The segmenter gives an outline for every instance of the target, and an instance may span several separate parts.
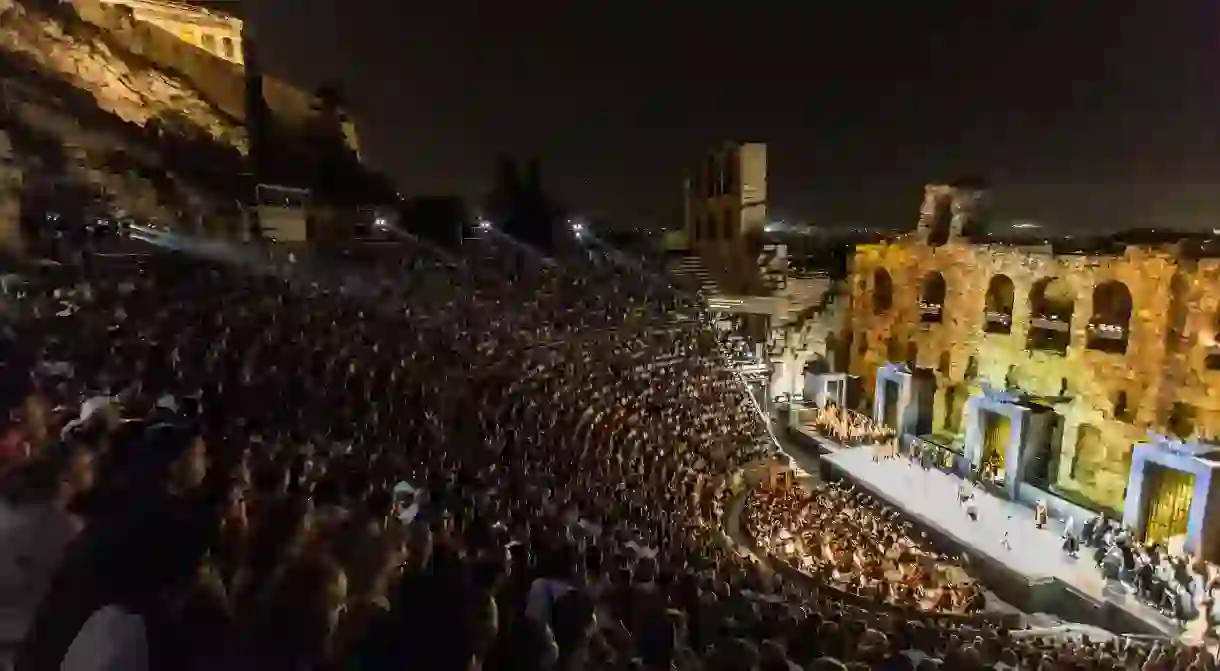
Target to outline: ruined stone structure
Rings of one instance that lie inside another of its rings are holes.
[[[987,193],[975,185],[928,185],[917,230],[886,243],[857,247],[851,274],[851,371],[861,378],[874,413],[915,441],[920,437],[975,472],[987,470],[989,459],[998,485],[1016,499],[1050,498],[1066,515],[1079,508],[1118,511],[1137,530],[1158,538],[1186,537],[1187,547],[1215,555],[1220,539],[1203,519],[1220,520],[1220,509],[1206,469],[1187,468],[1171,455],[1186,452],[1191,465],[1213,451],[1205,442],[1220,429],[1220,261],[1188,242],[1115,246],[1103,252],[1055,253],[1051,248],[974,244],[969,236],[981,228]],[[1153,467],[1131,468],[1136,445],[1154,445]],[[1149,440],[1149,431],[1175,438]]]
[[[685,210],[686,228],[691,249],[701,257],[716,284],[729,294],[757,294],[763,291],[756,259],[761,249],[760,239],[767,217],[767,176],[766,145],[762,143],[728,143],[706,157],[685,183]]]
[[[163,0],[100,0],[101,4],[126,7],[131,11],[135,20],[156,26],[176,36],[184,42],[203,49],[225,60],[239,65],[243,63],[242,38],[243,23],[240,19],[204,8],[182,3]]]
[[[767,207],[767,158],[765,143],[729,143],[708,154],[685,182],[685,242],[692,253],[684,273],[696,275],[714,311],[737,315],[742,324],[741,331],[767,360],[770,370],[769,396],[801,395],[805,386],[805,369],[819,360],[827,367],[840,369],[846,362],[835,362],[833,354],[846,312],[846,300],[839,300],[839,285],[825,273],[803,268],[789,256],[787,245],[766,239]]]
[[[246,116],[244,42],[249,37],[249,27],[240,20],[217,11],[164,0],[71,0],[71,5],[81,19],[105,31],[110,41],[130,53],[142,57],[162,71],[174,73],[197,91],[206,102],[235,121],[244,121]],[[275,126],[286,140],[307,138],[320,118],[322,104],[316,95],[274,77],[262,75],[263,95]],[[358,154],[359,146],[355,123],[344,114],[341,127],[347,145]]]

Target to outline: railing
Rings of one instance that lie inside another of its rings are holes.
[[[1091,338],[1110,340],[1125,340],[1127,337],[1127,329],[1119,325],[1100,323],[1095,323],[1088,326],[1089,336]]]
[[[1036,316],[1031,319],[1031,327],[1045,330],[1061,332],[1066,332],[1070,331],[1070,322],[1054,317],[1040,316]]]
[[[942,314],[942,305],[940,304],[920,302],[919,305],[921,315],[924,321],[940,321]]]

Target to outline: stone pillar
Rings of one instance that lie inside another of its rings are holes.
[[[951,206],[952,218],[950,224],[950,238],[956,238],[970,234],[977,230],[982,212],[982,206],[986,191],[977,188],[955,187],[951,193]]]
[[[925,186],[925,192],[920,211],[920,216],[917,227],[917,234],[920,239],[926,241],[932,236],[941,216],[944,207],[948,205],[951,195],[951,188],[945,185],[930,184]]]

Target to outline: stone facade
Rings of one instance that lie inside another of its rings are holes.
[[[850,276],[850,371],[861,377],[866,397],[871,398],[878,368],[889,360],[933,370],[937,381],[933,426],[944,434],[962,434],[964,400],[979,393],[978,381],[1043,397],[1061,418],[1058,444],[1051,444],[1051,484],[1109,508],[1122,509],[1134,447],[1152,430],[1194,439],[1216,435],[1220,425],[1220,356],[1215,356],[1220,300],[1220,260],[1186,252],[1182,244],[1131,246],[1112,254],[1055,254],[1048,248],[974,244],[962,235],[983,193],[936,185],[928,188],[918,231],[887,243],[857,247]]]

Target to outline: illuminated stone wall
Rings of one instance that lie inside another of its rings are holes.
[[[1054,406],[1064,420],[1057,470],[1053,477],[1061,487],[1073,490],[1100,504],[1121,509],[1134,444],[1144,439],[1148,429],[1197,437],[1216,436],[1220,427],[1220,372],[1207,370],[1206,357],[1217,336],[1216,316],[1220,310],[1220,260],[1188,260],[1173,247],[1129,247],[1120,255],[1052,255],[1048,249],[969,244],[957,238],[933,247],[918,233],[884,244],[860,246],[856,252],[850,281],[852,345],[850,371],[862,377],[865,393],[871,398],[877,367],[888,361],[904,361],[936,371],[938,387],[933,426],[952,434],[959,426],[963,393],[979,393],[966,378],[968,367],[999,388],[1009,381],[1024,392],[1053,397],[1065,390],[1070,400]],[[1031,291],[1045,278],[1062,278],[1073,300],[1069,343],[1064,354],[1029,349],[1027,340],[1031,326]],[[1120,282],[1130,293],[1132,307],[1125,354],[1089,348],[1089,327],[1094,315],[1094,290],[1109,281]],[[990,283],[999,274],[1012,280],[1014,301],[1010,334],[986,332],[986,299]],[[947,290],[940,323],[921,323],[920,301],[925,279],[934,271],[943,274]],[[887,274],[893,289],[890,308],[881,310],[885,281],[877,271]],[[949,399],[956,385],[956,403]]]

